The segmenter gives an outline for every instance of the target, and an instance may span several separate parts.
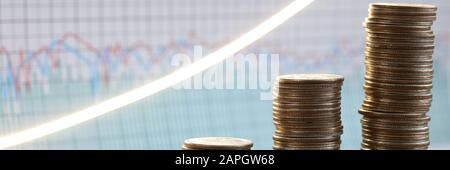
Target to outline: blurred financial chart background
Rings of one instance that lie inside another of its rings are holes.
[[[0,8],[0,136],[16,132],[62,116],[99,102],[165,75],[176,69],[170,62],[174,53],[192,54],[194,45],[202,45],[204,55],[250,29],[288,4],[291,0],[225,0],[219,1],[197,0],[184,1],[168,0],[44,0],[37,1],[25,0],[1,0]],[[271,149],[274,126],[272,122],[271,101],[260,99],[260,93],[266,89],[230,90],[179,90],[169,89],[96,119],[46,137],[12,148],[17,149],[179,149],[185,138],[204,136],[232,136],[253,140],[255,149]],[[342,115],[344,130],[342,149],[359,149],[361,139],[360,116],[357,111],[364,98],[363,88],[365,32],[362,26],[370,1],[342,0],[318,0],[268,35],[245,49],[242,53],[275,53],[280,55],[280,74],[297,73],[333,73],[345,75],[342,99]],[[450,74],[450,2],[443,0],[415,1],[438,6],[438,18],[433,28],[436,35],[436,45],[434,58],[435,70],[431,116],[431,149],[450,149]],[[389,2],[411,2],[393,0]]]

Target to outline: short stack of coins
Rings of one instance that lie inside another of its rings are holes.
[[[431,105],[432,99],[432,93],[433,63],[432,57],[434,48],[434,34],[431,27],[436,18],[437,7],[430,5],[408,4],[374,3],[369,5],[369,14],[364,23],[367,34],[365,56],[365,65],[366,69],[364,89],[365,93],[365,99],[359,111],[363,116],[361,120],[363,137],[362,148],[366,150],[395,149],[427,149],[429,144],[429,133],[428,124],[431,118],[426,115]]]
[[[275,126],[275,132],[273,136],[273,149],[280,150],[325,150],[340,149],[341,140],[340,137],[343,132],[343,128],[341,120],[341,88],[344,80],[344,76],[329,74],[294,74],[292,75],[285,75],[278,77],[277,82],[274,88],[273,111],[273,119]]]
[[[230,137],[201,137],[199,138],[192,138],[185,140],[183,145],[182,148],[184,150],[251,150],[253,143],[252,141],[245,139]]]

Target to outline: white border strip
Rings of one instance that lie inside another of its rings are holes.
[[[198,61],[188,66],[179,69],[162,78],[130,91],[94,105],[55,120],[28,129],[4,136],[0,137],[0,149],[4,149],[10,147],[28,142],[57,132],[95,118],[157,93],[163,90],[179,83],[221,62],[265,35],[280,25],[310,4],[313,0],[296,0],[277,13],[245,34],[221,48]]]

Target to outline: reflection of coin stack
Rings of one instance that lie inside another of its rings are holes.
[[[200,138],[193,138],[185,140],[183,145],[182,148],[184,150],[250,150],[253,145],[253,144],[250,140],[237,138],[229,137],[204,137]]]
[[[427,149],[429,142],[429,136],[428,123],[430,119],[426,114],[431,105],[432,97],[431,93],[433,72],[432,65],[432,57],[434,46],[434,36],[431,26],[436,17],[436,7],[431,5],[418,5],[377,3],[370,5],[369,15],[364,24],[368,34],[365,55],[366,74],[364,88],[366,96],[363,104],[359,111],[363,116],[361,121],[363,136],[362,149]]]
[[[298,74],[296,75],[287,75],[279,77],[274,91],[273,112],[273,118],[275,126],[275,132],[273,136],[274,143],[273,148],[276,149],[339,149],[341,141],[340,136],[343,132],[343,127],[340,118],[340,93],[342,84],[344,79],[343,76],[326,74]]]

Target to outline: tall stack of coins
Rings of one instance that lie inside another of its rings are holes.
[[[365,92],[365,99],[359,111],[364,116],[361,120],[363,138],[362,149],[427,149],[429,144],[429,134],[428,123],[431,119],[426,114],[431,106],[432,96],[431,92],[433,72],[432,63],[432,56],[434,48],[434,34],[431,27],[436,17],[437,8],[433,5],[405,4],[374,3],[369,6],[369,14],[364,23],[367,33],[365,56],[366,71],[364,88]]]
[[[273,119],[275,126],[275,132],[273,136],[273,148],[282,150],[311,149],[315,150],[330,149],[340,149],[340,137],[343,132],[343,127],[341,121],[341,111],[340,104],[341,87],[345,78],[339,75],[325,74],[295,74],[293,75],[286,75],[278,77],[277,83],[274,89],[273,112]]]
[[[250,150],[253,145],[252,141],[245,139],[236,138],[232,137],[203,137],[199,138],[193,138],[185,140],[183,145],[182,148],[184,150]]]

